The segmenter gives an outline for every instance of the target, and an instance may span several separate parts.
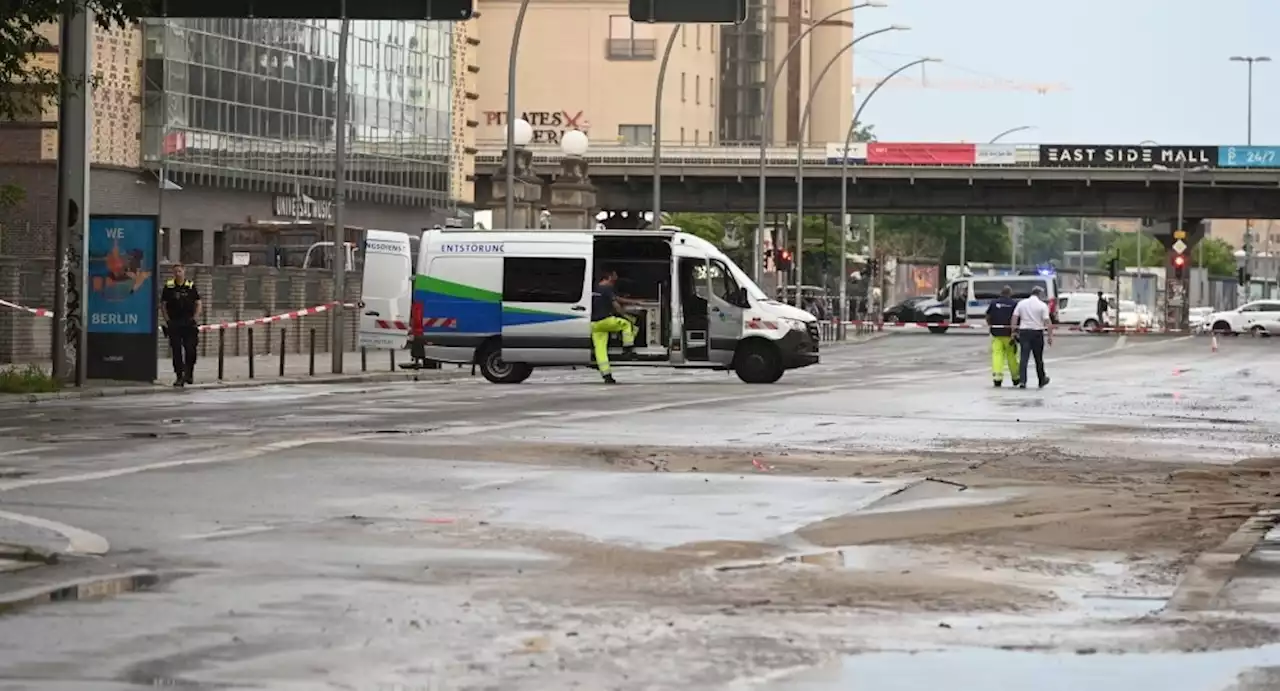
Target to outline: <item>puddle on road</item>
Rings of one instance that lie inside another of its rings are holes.
[[[1039,691],[1132,691],[1146,687],[1168,691],[1230,691],[1242,674],[1256,668],[1280,665],[1280,644],[1261,648],[1197,653],[1105,654],[1048,653],[983,649],[957,649],[912,653],[869,653],[845,657],[837,664],[801,673],[754,687],[760,691],[919,691],[923,689],[946,689],[950,691],[990,691],[994,689],[1035,689]]]

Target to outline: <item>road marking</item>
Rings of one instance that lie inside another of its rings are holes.
[[[186,535],[180,538],[184,540],[206,540],[228,538],[255,534],[273,531],[279,528],[276,526],[261,525],[259,526],[250,526],[239,528],[231,528],[207,533]]]
[[[69,546],[65,551],[70,554],[104,555],[109,551],[109,543],[105,537],[70,525],[38,517],[4,511],[0,511],[0,519],[8,520],[55,532],[67,539]]]
[[[27,448],[25,449],[19,449],[0,452],[0,457],[9,457],[28,454],[37,452],[41,450],[40,448]]]

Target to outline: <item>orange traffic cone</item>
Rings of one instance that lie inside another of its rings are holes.
[[[1218,352],[1219,346],[1217,336],[1218,335],[1214,334],[1211,340],[1211,352]]]

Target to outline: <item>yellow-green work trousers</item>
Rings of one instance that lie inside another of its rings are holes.
[[[601,374],[609,374],[611,370],[608,353],[608,341],[611,333],[620,333],[624,348],[632,348],[639,330],[632,318],[612,316],[591,323],[591,336],[597,368]]]
[[[1017,382],[1019,364],[1017,354],[1017,342],[1012,336],[991,336],[991,360],[993,381],[1001,383],[1004,379],[1004,369],[1007,368],[1013,381]]]

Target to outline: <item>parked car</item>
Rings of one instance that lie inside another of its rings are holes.
[[[885,310],[882,315],[883,322],[925,322],[925,309],[938,302],[933,296],[916,296],[905,299]]]
[[[1194,333],[1202,333],[1208,331],[1211,324],[1209,318],[1216,310],[1212,307],[1205,307],[1192,307],[1189,311],[1189,329]]]
[[[1233,310],[1217,312],[1210,315],[1206,320],[1214,334],[1227,334],[1236,335],[1248,332],[1258,335],[1269,333],[1268,325],[1280,321],[1280,300],[1257,300],[1245,304]]]

